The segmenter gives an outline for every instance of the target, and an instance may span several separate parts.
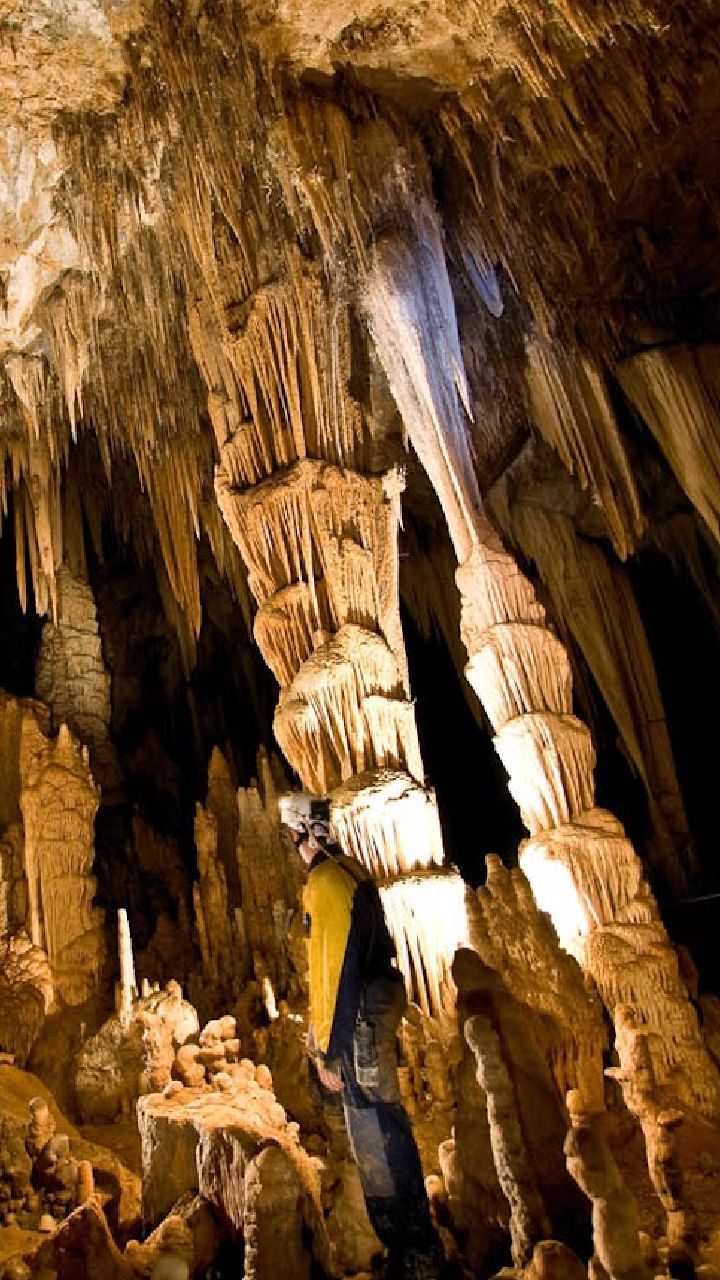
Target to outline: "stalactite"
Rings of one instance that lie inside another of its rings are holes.
[[[569,821],[572,815],[591,807],[594,792],[592,778],[595,761],[595,752],[588,729],[574,716],[533,712],[506,723],[496,735],[495,746],[509,774],[509,789],[517,803],[524,823],[531,833],[548,830]]]
[[[62,562],[63,546],[62,502],[60,480],[60,467],[65,455],[65,440],[57,441],[52,432],[43,428],[41,438],[21,442],[11,441],[8,451],[13,475],[16,572],[19,599],[24,610],[28,608],[28,588],[25,562],[26,554],[30,565],[30,577],[37,614],[56,613],[56,572]]]
[[[378,768],[399,768],[406,762],[409,774],[420,782],[423,774],[412,705],[402,697],[402,684],[392,652],[377,634],[348,624],[313,652],[281,695],[274,723],[276,737],[291,764],[301,776],[310,778],[313,791],[323,793],[331,791],[355,774]]]
[[[544,438],[556,450],[569,471],[576,474],[582,486],[590,488],[607,521],[617,554],[623,559],[634,549],[645,525],[635,484],[616,420],[600,370],[586,354],[561,352],[538,339],[527,341],[527,379],[533,419]]]
[[[569,717],[572,713],[572,677],[567,651],[552,633],[537,624],[499,622],[485,630],[480,647],[470,657],[466,671],[470,682],[485,690],[485,706],[490,723],[498,729],[510,721],[539,709]]]
[[[380,886],[380,891],[387,922],[397,947],[398,963],[408,990],[413,992],[426,1017],[444,1016],[446,1035],[454,1028],[456,990],[451,971],[452,960],[458,948],[467,941],[467,918],[464,901],[465,886],[460,876],[434,870],[422,874],[408,875]]]
[[[397,656],[406,683],[406,663],[398,615],[396,530],[399,520],[399,480],[393,472],[384,477],[366,477],[309,459],[246,491],[236,491],[228,476],[219,469],[216,485],[220,507],[249,568],[249,584],[260,605],[256,638],[272,632],[272,622],[265,626],[266,609],[271,616],[278,603],[290,602],[287,595],[277,596],[293,587],[292,608],[307,639],[331,626],[337,628],[347,622],[380,628]]]
[[[344,848],[365,865],[379,880],[387,880],[419,867],[429,867],[441,864],[443,851],[442,837],[434,795],[430,790],[414,782],[405,771],[381,770],[353,776],[333,793],[333,823]]]
[[[119,779],[119,765],[110,738],[110,676],[105,670],[95,604],[89,582],[73,575],[67,566],[59,566],[56,577],[57,621],[45,623],[36,674],[36,694],[51,709],[53,728],[64,723],[90,748],[95,775],[103,787],[109,787]]]
[[[288,281],[264,285],[253,293],[237,331],[231,327],[226,343],[228,359],[236,379],[238,407],[236,427],[220,440],[223,462],[237,484],[254,484],[273,470],[310,455],[346,466],[356,466],[362,461],[363,429],[359,408],[349,396],[350,350],[348,308],[328,298],[317,272],[301,266],[296,258],[288,257]],[[196,326],[196,342],[202,354],[205,344]]]
[[[711,530],[716,540],[720,540],[720,380],[717,369],[717,347],[702,345],[695,348],[680,346],[663,346],[639,353],[622,362],[617,371],[622,387],[651,430],[684,490]]]
[[[478,537],[477,517],[479,493],[470,455],[462,412],[462,404],[470,415],[469,396],[465,378],[454,310],[436,217],[428,204],[418,227],[418,239],[415,244],[397,237],[378,240],[364,290],[364,309],[374,342],[413,445],[435,485],[459,560],[464,560],[471,550],[473,534]]]
[[[254,624],[254,635],[261,652],[281,687],[289,686],[295,674],[312,654],[315,634],[319,631],[326,632],[330,626],[329,610],[324,579],[316,579],[312,582],[297,581],[279,590],[259,607]]]
[[[617,11],[556,12],[551,43],[540,35],[540,12],[519,14],[516,36],[501,44],[523,89],[498,119],[494,93],[487,79],[460,104],[447,105],[441,110],[442,127],[458,173],[466,176],[456,205],[466,222],[471,206],[486,254],[501,262],[506,274],[532,312],[537,330],[550,341],[557,339],[572,297],[581,321],[607,357],[612,358],[618,283],[643,273],[652,293],[651,273],[633,229],[618,226],[617,209],[633,193],[630,169],[617,160],[620,155],[632,155],[651,171],[656,167],[660,141],[685,126],[702,94],[703,72],[692,32],[676,29],[672,41],[662,38],[658,11],[652,5],[638,4],[626,18]],[[542,173],[537,196],[543,203],[544,216],[538,220],[526,192]],[[670,265],[666,253],[662,265],[664,280],[683,271],[682,249]],[[574,45],[573,74],[560,73],[560,63]],[[713,23],[706,33],[709,49],[717,47],[717,26]],[[594,300],[603,297],[607,305],[598,311]],[[525,56],[513,63],[521,49]]]

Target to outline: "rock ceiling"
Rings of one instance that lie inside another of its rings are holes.
[[[556,625],[602,693],[634,768],[648,789],[656,831],[677,850],[688,835],[668,745],[652,726],[665,718],[653,662],[623,562],[655,544],[710,597],[718,526],[716,236],[719,18],[714,3],[604,2],[468,0],[373,2],[76,0],[0,5],[0,439],[3,503],[13,516],[19,598],[56,617],[60,567],[82,575],[108,527],[157,573],[162,599],[191,669],[203,614],[199,561],[210,558],[249,618],[255,598],[257,641],[283,687],[303,654],[288,651],[283,624],[299,601],[266,608],[278,566],[259,567],[261,542],[296,518],[271,486],[298,459],[339,468],[378,478],[398,465],[406,472],[403,594],[421,624],[436,619],[461,664],[457,613],[446,588],[454,563],[437,505],[407,437],[439,496],[456,558],[463,562],[477,536],[481,491],[494,526],[537,578]],[[383,631],[406,674],[387,600],[380,605]],[[437,437],[451,442],[452,463],[434,474]],[[293,749],[281,706],[275,725],[292,759]],[[362,554],[382,555],[368,524]],[[371,502],[361,484],[352,502]]]
[[[38,615],[30,688],[0,691],[0,1041],[90,1120],[122,1117],[140,1093],[147,1196],[158,1224],[179,1194],[202,1192],[248,1239],[266,1165],[294,1203],[299,1275],[308,1275],[307,1228],[324,1258],[319,1167],[300,1152],[300,1122],[312,1135],[314,1102],[298,1085],[306,1004],[303,942],[292,919],[298,888],[277,818],[280,762],[260,756],[258,785],[223,754],[244,715],[272,728],[286,763],[309,790],[329,794],[337,837],[376,877],[414,1007],[405,1024],[404,1098],[427,1147],[438,1194],[479,1270],[489,1223],[511,1239],[513,1261],[540,1278],[548,1234],[566,1238],[570,1177],[593,1207],[596,1249],[608,1275],[645,1275],[632,1209],[597,1117],[607,1102],[622,1168],[629,1122],[656,1205],[641,1221],[699,1258],[691,1197],[705,1233],[717,1228],[718,1000],[703,996],[658,907],[717,892],[713,762],[695,742],[697,713],[716,724],[720,515],[718,176],[720,172],[720,9],[708,0],[206,0],[0,0],[0,488],[2,508],[0,652],[30,643]],[[427,759],[468,779],[475,880],[489,840],[480,779],[468,771],[445,676],[452,663],[465,674],[474,713],[491,738],[523,838],[513,872],[491,855],[477,894],[457,874]],[[120,1259],[92,1190],[92,1170],[67,1163],[61,1201],[46,1195],[42,1159],[56,1122],[37,1096],[20,1160],[19,1214],[76,1211],[48,1247],[63,1253],[63,1231],[102,1235],[117,1276],[149,1271],[142,1245]],[[451,658],[425,676],[439,718],[423,731],[408,633],[438,631]],[[173,1183],[162,1127],[189,1142],[188,1183]],[[117,908],[121,908],[118,1011],[105,1025]],[[629,778],[644,807],[640,842],[622,810]],[[238,1168],[247,1185],[246,1215],[225,1213]],[[329,1218],[326,1230],[347,1250],[354,1234]],[[701,790],[711,839],[698,840]],[[301,1223],[297,1186],[313,1186]]]

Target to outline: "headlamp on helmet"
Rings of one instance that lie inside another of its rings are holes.
[[[329,837],[329,806],[327,800],[315,797],[306,792],[292,792],[279,797],[278,804],[281,823],[289,829],[294,837],[311,834],[317,837]]]

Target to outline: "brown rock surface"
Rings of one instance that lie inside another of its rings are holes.
[[[144,1221],[157,1224],[177,1200],[189,1192],[199,1192],[233,1233],[243,1236],[252,1259],[252,1275],[271,1276],[277,1263],[274,1240],[282,1238],[286,1261],[294,1276],[308,1275],[309,1260],[301,1241],[303,1223],[313,1236],[313,1251],[318,1258],[328,1257],[328,1242],[322,1222],[319,1178],[315,1167],[298,1143],[296,1128],[288,1128],[285,1115],[271,1091],[258,1083],[250,1068],[241,1079],[226,1078],[219,1089],[181,1089],[139,1099],[138,1110],[142,1147]],[[284,1218],[289,1235],[278,1237],[277,1214]]]
[[[30,1104],[33,1099],[39,1099],[57,1130],[69,1136],[71,1152],[79,1160],[90,1160],[96,1173],[96,1185],[106,1205],[109,1216],[125,1231],[137,1221],[140,1208],[140,1179],[107,1149],[84,1139],[73,1125],[59,1110],[52,1095],[37,1077],[9,1065],[0,1063],[0,1111],[18,1124],[28,1121]]]

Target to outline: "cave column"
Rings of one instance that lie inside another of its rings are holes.
[[[194,348],[210,389],[209,405],[220,453],[215,486],[220,509],[248,570],[249,584],[258,605],[254,631],[257,643],[281,688],[273,729],[285,757],[310,792],[330,796],[334,825],[343,848],[362,862],[379,883],[405,976],[425,1013],[443,1014],[454,1010],[454,987],[448,970],[466,922],[461,877],[442,869],[443,847],[435,795],[425,785],[399,612],[398,534],[402,480],[395,471],[373,472],[366,459],[368,428],[348,390],[351,356],[348,308],[328,297],[317,273],[290,260],[286,280],[258,288],[243,306],[241,327],[227,334],[235,311],[226,305],[222,316],[199,309],[192,324]],[[440,893],[446,910],[434,911]]]
[[[396,475],[370,476],[307,458],[243,492],[233,494],[218,476],[218,494],[222,510],[248,566],[251,586],[258,603],[254,637],[281,687],[273,730],[286,758],[309,791],[331,797],[334,826],[343,848],[362,862],[380,884],[390,924],[396,936],[400,963],[426,1012],[439,1012],[450,1003],[448,967],[458,940],[457,921],[463,910],[459,878],[442,871],[443,848],[435,797],[424,785],[422,764],[399,624],[395,565],[400,486]],[[453,899],[454,914],[434,932],[414,927],[420,899],[440,891]]]
[[[470,454],[466,416],[470,411],[454,308],[439,225],[430,200],[419,198],[412,214],[416,235],[380,235],[373,246],[362,286],[364,312],[378,353],[410,439],[442,503],[459,566],[456,577],[461,596],[461,635],[468,653],[467,675],[495,731],[495,746],[509,774],[509,787],[531,836],[521,847],[520,861],[541,907],[550,913],[563,945],[574,952],[596,982],[611,1015],[619,1004],[634,1004],[656,1043],[658,1077],[688,1103],[708,1114],[720,1114],[720,1080],[710,1060],[655,901],[643,877],[640,862],[617,820],[594,804],[594,750],[588,728],[572,714],[572,684],[568,654],[550,630],[533,589],[485,517]]]

